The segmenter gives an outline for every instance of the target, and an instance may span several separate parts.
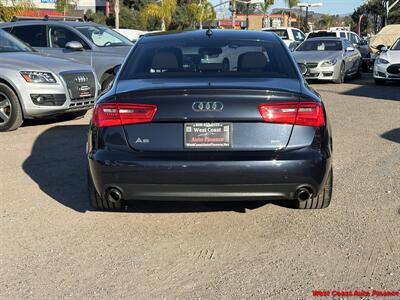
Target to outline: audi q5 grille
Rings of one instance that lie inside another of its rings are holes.
[[[96,94],[96,84],[94,74],[90,72],[84,72],[80,73],[67,73],[61,74],[66,83],[70,97],[73,102],[77,101],[80,102],[95,98]]]

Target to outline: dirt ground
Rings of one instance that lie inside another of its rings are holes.
[[[332,124],[334,136],[334,191],[333,202],[327,210],[301,211],[288,208],[285,204],[260,202],[254,203],[173,203],[145,202],[135,204],[126,212],[113,213],[91,211],[87,203],[85,147],[89,116],[80,120],[57,123],[53,121],[29,122],[17,131],[0,134],[0,299],[7,299],[118,299],[312,299],[311,290],[400,290],[400,85],[376,87],[369,76],[364,79],[343,84],[315,84],[311,85],[323,96]]]

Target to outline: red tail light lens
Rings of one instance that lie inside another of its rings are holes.
[[[96,106],[93,117],[93,122],[94,126],[99,127],[118,126],[130,124],[144,123],[151,122],[158,108],[154,105],[140,104],[118,103],[104,103]]]
[[[296,125],[311,126],[315,126],[317,127],[325,125],[325,119],[323,109],[321,103],[315,102],[274,102],[276,103],[262,104],[259,105],[259,110],[262,117],[265,122],[272,123],[291,124]]]

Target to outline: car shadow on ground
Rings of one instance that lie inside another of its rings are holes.
[[[349,96],[353,96],[363,98],[370,98],[380,100],[385,100],[400,101],[400,93],[398,92],[400,85],[400,81],[394,82],[388,82],[384,85],[379,86],[375,84],[372,75],[364,73],[363,78],[359,79],[354,79],[350,78],[346,79],[345,84],[351,84],[357,86],[350,89],[346,89],[345,91],[341,92],[341,94]],[[334,84],[330,82],[318,81],[313,81],[309,80],[308,83],[314,86],[314,88],[318,87],[318,92],[333,92],[328,89],[324,89],[322,86],[326,84]],[[340,85],[338,83],[338,88]]]
[[[397,129],[393,129],[382,134],[381,137],[388,140],[396,143],[400,143],[400,128],[395,128]]]
[[[23,169],[40,188],[46,194],[61,204],[74,210],[83,213],[91,209],[88,204],[87,183],[86,175],[87,169],[86,155],[85,154],[88,126],[84,125],[73,125],[63,126],[59,125],[46,130],[36,139],[30,155],[23,163]],[[255,209],[268,204],[274,204],[289,208],[293,208],[293,201],[266,201],[246,202],[242,201],[238,202],[234,201],[230,202],[176,202],[154,201],[141,201],[130,203],[126,210],[127,212],[148,213],[175,213],[225,211],[246,212],[247,209]]]
[[[380,100],[385,100],[400,101],[400,94],[399,92],[400,82],[389,82],[385,85],[380,85],[382,86],[375,85],[372,80],[367,82],[363,81],[356,87],[341,93],[345,95],[358,97],[369,98]]]

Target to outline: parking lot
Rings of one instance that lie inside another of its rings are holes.
[[[89,114],[83,119],[64,122],[44,121],[28,122],[17,131],[1,134],[0,179],[1,212],[0,299],[64,299],[110,298],[144,299],[164,298],[169,299],[235,299],[246,298],[269,299],[312,299],[311,290],[399,290],[400,270],[400,85],[375,86],[371,75],[364,75],[363,79],[340,84],[311,84],[323,97],[332,122],[334,143],[334,193],[332,205],[325,210],[303,211],[291,209],[290,203],[243,202],[227,203],[195,203],[143,202],[132,205],[126,212],[98,212],[89,210],[87,197],[85,147]]]

